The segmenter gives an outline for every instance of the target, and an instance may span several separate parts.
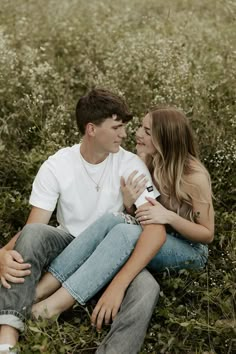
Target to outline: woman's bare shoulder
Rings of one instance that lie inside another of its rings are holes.
[[[198,197],[200,196],[205,198],[209,200],[211,197],[212,192],[211,191],[211,186],[210,177],[206,169],[204,168],[195,168],[192,173],[187,176],[188,186],[187,188],[192,195]]]
[[[202,170],[197,170],[188,175],[188,180],[189,182],[197,185],[201,185],[207,183],[209,186],[210,180],[209,175],[206,171]]]

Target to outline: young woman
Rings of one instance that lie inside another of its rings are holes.
[[[82,305],[113,278],[110,284],[100,299],[92,314],[92,322],[100,329],[103,321],[109,322],[110,317],[114,318],[118,311],[124,295],[118,288],[122,280],[118,272],[131,253],[145,224],[165,224],[167,236],[166,241],[148,265],[151,270],[158,272],[166,268],[177,270],[184,268],[200,269],[204,267],[207,261],[208,251],[207,244],[213,241],[214,233],[214,212],[212,202],[211,184],[208,172],[199,160],[192,132],[188,120],[183,113],[171,107],[151,109],[143,119],[142,125],[137,132],[137,153],[146,163],[151,173],[155,185],[161,194],[158,200],[147,198],[148,204],[137,209],[134,214],[136,218],[123,214],[106,214],[87,229],[66,248],[52,263],[47,274],[42,279],[37,289],[38,300],[50,296],[33,306],[33,312],[36,316],[49,317],[60,313],[74,304],[76,300]],[[123,179],[121,186],[124,196],[124,204],[127,210],[131,211],[134,202],[143,190],[143,182],[136,178],[135,171],[125,183]]]

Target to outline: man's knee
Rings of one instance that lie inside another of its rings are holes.
[[[158,300],[160,292],[160,287],[158,283],[152,275],[145,268],[143,271],[139,273],[137,277],[134,280],[132,284],[133,290],[132,290],[135,295],[136,293],[136,298],[139,297],[140,301],[150,307],[151,307],[155,306]]]
[[[16,243],[15,249],[21,248],[29,249],[32,245],[35,249],[39,243],[42,243],[46,240],[44,240],[47,235],[47,226],[49,225],[39,224],[29,224],[25,225]]]

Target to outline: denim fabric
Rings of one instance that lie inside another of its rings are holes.
[[[132,282],[128,288],[124,299],[122,303],[121,308],[112,324],[109,332],[97,350],[95,354],[135,354],[139,352],[143,343],[146,334],[147,328],[155,306],[158,300],[160,289],[158,284],[151,274],[147,270],[143,270]]]
[[[130,256],[141,233],[142,229],[140,225],[126,224],[128,219],[116,213],[114,214],[106,214],[89,227],[64,250],[52,263],[49,270],[62,284],[77,301],[83,305],[111,280]],[[207,246],[199,244],[195,244],[191,243],[177,234],[173,235],[167,234],[167,240],[158,253],[148,265],[151,270],[158,271],[164,270],[165,268],[178,270],[183,268],[200,269],[204,267],[207,259]]]
[[[1,288],[0,293],[0,325],[3,324],[9,325],[17,329],[22,330],[24,329],[23,321],[31,312],[31,307],[34,300],[36,286],[41,276],[43,268],[47,267],[51,262],[74,238],[73,236],[59,229],[43,224],[27,224],[24,228],[16,243],[15,249],[22,255],[24,261],[31,264],[31,275],[25,277],[25,282],[21,284],[16,284],[12,283],[10,289]]]
[[[148,266],[149,269],[155,271],[162,271],[166,269],[172,270],[189,269],[194,269],[199,270],[204,268],[206,264],[208,257],[208,246],[200,243],[194,243],[187,240],[182,237],[182,236],[175,232],[176,233],[167,234],[166,242],[165,243],[155,257],[151,261]]]
[[[86,234],[90,239],[78,238],[74,239],[69,235],[60,230],[44,225],[29,225],[25,227],[17,243],[16,248],[22,255],[26,261],[32,263],[32,276],[27,277],[27,281],[23,284],[19,284],[21,291],[14,290],[12,294],[6,289],[1,289],[0,309],[2,309],[0,317],[0,324],[7,324],[18,329],[23,329],[23,319],[30,311],[35,292],[35,287],[40,277],[42,268],[55,258],[62,249],[73,240],[71,244],[66,249],[68,252],[62,252],[51,265],[60,265],[60,259],[65,262],[62,268],[65,272],[68,275],[79,267],[80,263],[86,262],[91,252],[96,251],[99,244],[108,233],[112,229],[117,225],[121,224],[125,221],[121,216],[107,215],[102,218],[98,228],[96,223],[92,225]],[[159,286],[157,282],[147,270],[143,270],[133,281],[128,288],[120,310],[114,321],[108,334],[97,350],[97,353],[115,354],[125,354],[136,353],[139,351],[144,339],[149,321],[159,296]],[[120,245],[130,250],[135,243],[136,235],[140,233],[139,225],[136,230],[133,241],[131,236],[126,234],[122,236]],[[104,258],[105,254],[101,250],[100,259],[106,265],[112,256]],[[123,255],[121,258],[121,264],[129,251],[125,251],[119,250]],[[70,269],[72,257],[78,263],[74,264],[75,269]],[[82,250],[81,261],[77,257],[80,250],[80,246],[84,248]],[[18,285],[12,284],[12,289],[18,288]],[[119,239],[116,232],[112,234]],[[88,284],[85,277],[85,285]],[[22,311],[23,306],[27,307]],[[96,231],[101,231],[96,235]],[[103,235],[100,234],[102,229]],[[65,277],[62,272],[63,279]],[[126,226],[124,223],[122,227]]]
[[[128,258],[134,247],[137,239],[136,235],[140,235],[140,227],[136,225],[132,228],[133,233],[126,233],[126,224],[124,224],[124,219],[121,215],[116,216],[113,214],[106,214],[91,225],[83,232],[53,261],[48,269],[62,284],[79,303],[84,304],[100,290],[103,286],[107,284],[118,271]]]

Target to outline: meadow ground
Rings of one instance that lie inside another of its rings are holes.
[[[161,296],[153,316],[141,353],[226,354],[236,352],[235,309],[236,242],[235,237],[235,163],[236,159],[235,142],[236,121],[235,116],[236,60],[235,31],[236,5],[233,0],[145,0],[91,1],[79,0],[1,0],[0,17],[0,137],[0,243],[4,243],[23,226],[29,211],[28,198],[35,173],[46,157],[62,147],[78,142],[80,138],[76,129],[73,112],[78,97],[94,86],[106,87],[125,96],[136,118],[128,127],[129,138],[124,146],[134,151],[134,132],[140,118],[150,106],[160,103],[171,103],[185,111],[193,126],[200,146],[201,157],[211,174],[216,214],[216,228],[215,239],[209,248],[209,261],[206,269],[200,272],[181,271],[177,274],[164,273],[155,275],[161,286]],[[105,334],[98,334],[91,330],[89,319],[90,307],[84,308],[78,307],[55,321],[28,322],[26,331],[21,340],[22,353],[92,353]]]

